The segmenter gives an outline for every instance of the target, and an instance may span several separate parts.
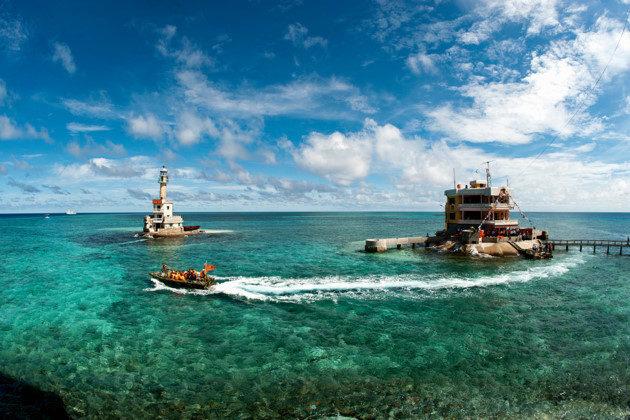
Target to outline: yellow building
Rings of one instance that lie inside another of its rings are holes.
[[[466,185],[463,189],[460,185],[453,189],[446,190],[444,193],[447,198],[445,206],[445,229],[450,233],[454,233],[461,229],[478,228],[479,226],[489,235],[500,234],[506,230],[518,228],[518,220],[510,219],[510,210],[514,210],[514,205],[510,203],[510,197],[513,193],[513,189],[506,187],[495,187],[489,186],[489,179],[485,181],[477,180],[470,181],[470,186]]]

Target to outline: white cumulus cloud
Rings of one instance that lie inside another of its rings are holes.
[[[9,140],[32,139],[42,139],[48,142],[52,141],[46,129],[42,128],[38,130],[28,123],[21,127],[8,117],[5,115],[0,115],[0,140]]]
[[[177,127],[175,131],[175,136],[181,145],[188,146],[193,145],[199,142],[204,135],[209,135],[213,137],[218,137],[219,133],[213,122],[208,118],[202,119],[191,112],[184,112],[180,117]]]
[[[526,32],[528,36],[537,35],[547,28],[559,25],[557,8],[558,4],[557,0],[482,0],[474,3],[475,7],[471,17],[477,19],[469,29],[461,30],[457,36],[461,43],[477,45],[491,38],[494,33],[501,31],[504,25],[510,23],[521,23],[527,26]]]
[[[213,84],[201,71],[185,70],[177,73],[177,78],[187,102],[209,110],[226,113],[233,113],[239,116],[292,115],[307,115],[311,118],[339,119],[349,113],[348,106],[351,110],[367,114],[371,114],[376,112],[369,99],[356,87],[340,78],[332,77],[328,79],[323,79],[316,77],[307,77],[296,80],[283,85],[272,85],[256,90],[246,87],[228,90]]]
[[[62,65],[67,72],[71,74],[75,73],[76,69],[76,66],[69,46],[63,43],[55,42],[53,45],[54,51],[52,59],[54,63],[55,62],[60,61]]]
[[[163,136],[164,130],[154,115],[150,114],[146,116],[130,116],[127,120],[129,134],[136,138],[147,138],[157,140]]]
[[[414,74],[420,74],[423,72],[433,74],[437,73],[437,69],[434,62],[434,57],[425,53],[415,53],[417,54],[410,55],[407,60],[407,65]]]
[[[73,156],[79,158],[83,158],[89,155],[97,155],[122,156],[126,154],[126,151],[123,145],[116,144],[109,140],[107,140],[105,145],[99,144],[92,139],[88,137],[84,146],[81,146],[78,142],[74,141],[67,144],[65,150]]]
[[[14,52],[20,51],[23,43],[28,39],[28,33],[25,27],[20,20],[8,19],[0,18],[0,47],[8,50]]]
[[[66,129],[74,133],[82,132],[105,131],[110,130],[110,128],[106,126],[100,125],[89,125],[78,123],[73,122],[66,124]]]
[[[349,135],[345,135],[339,132],[334,132],[333,134],[327,135],[319,133],[311,133],[308,137],[305,144],[293,155],[297,164],[309,171],[323,176],[333,183],[341,185],[348,185],[357,180],[367,177],[370,171],[373,145],[371,139],[367,137],[365,132],[354,133]]]
[[[589,135],[602,129],[602,121],[587,114],[585,109],[596,100],[598,91],[593,88],[606,65],[610,61],[603,80],[608,80],[630,70],[630,38],[622,39],[612,61],[610,60],[622,30],[622,23],[600,18],[592,31],[578,31],[575,40],[562,40],[551,43],[547,50],[539,54],[532,54],[528,73],[518,81],[486,81],[480,77],[457,89],[464,96],[472,99],[472,105],[457,107],[449,103],[425,112],[433,119],[433,129],[447,133],[452,138],[474,142],[498,142],[510,144],[522,144],[530,142],[536,134],[549,134],[567,136],[574,134]]]
[[[296,46],[300,46],[308,49],[313,46],[318,45],[324,48],[327,46],[328,41],[323,38],[319,36],[314,37],[308,36],[308,29],[303,25],[299,23],[290,24],[284,39],[289,40]]]
[[[6,85],[4,81],[5,80],[0,79],[0,106],[4,106],[4,102],[6,97],[7,97],[7,92]]]

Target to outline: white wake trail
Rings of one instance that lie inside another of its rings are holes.
[[[578,256],[570,260],[566,260],[548,265],[537,265],[527,269],[480,277],[446,277],[438,275],[412,274],[378,276],[380,275],[358,276],[332,276],[317,278],[246,277],[217,277],[217,283],[209,290],[199,290],[177,289],[166,286],[154,279],[155,288],[146,290],[170,290],[178,293],[202,295],[224,294],[230,296],[251,300],[268,301],[291,301],[295,302],[331,299],[337,299],[344,295],[355,297],[362,295],[372,298],[377,297],[379,292],[393,292],[432,291],[448,289],[464,289],[478,287],[487,287],[511,283],[522,283],[537,279],[559,276],[569,271],[571,267],[583,262],[583,258]]]

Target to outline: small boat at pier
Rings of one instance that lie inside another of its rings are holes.
[[[179,288],[197,289],[206,290],[215,284],[215,278],[208,275],[208,271],[214,270],[216,268],[211,265],[205,264],[204,269],[199,272],[193,269],[181,271],[171,269],[164,264],[161,272],[148,272],[152,277],[160,281],[168,286]]]
[[[201,227],[199,226],[184,226],[184,232],[195,231],[199,229]]]

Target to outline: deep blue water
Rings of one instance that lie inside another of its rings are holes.
[[[517,258],[477,258],[456,256],[422,248],[367,255],[363,250],[365,238],[426,235],[444,227],[441,213],[205,213],[183,215],[186,223],[219,232],[178,239],[147,240],[134,235],[142,226],[141,214],[27,215],[0,215],[3,238],[0,255],[0,374],[59,395],[71,418],[246,418],[309,417],[404,418],[483,417],[620,418],[630,415],[630,247],[619,257],[617,247],[607,256],[604,249],[557,251],[552,260],[528,261]],[[532,213],[532,222],[558,239],[626,239],[630,232],[630,213]],[[211,291],[178,291],[161,285],[146,273],[163,265],[200,268],[205,261],[215,265],[218,285]]]

